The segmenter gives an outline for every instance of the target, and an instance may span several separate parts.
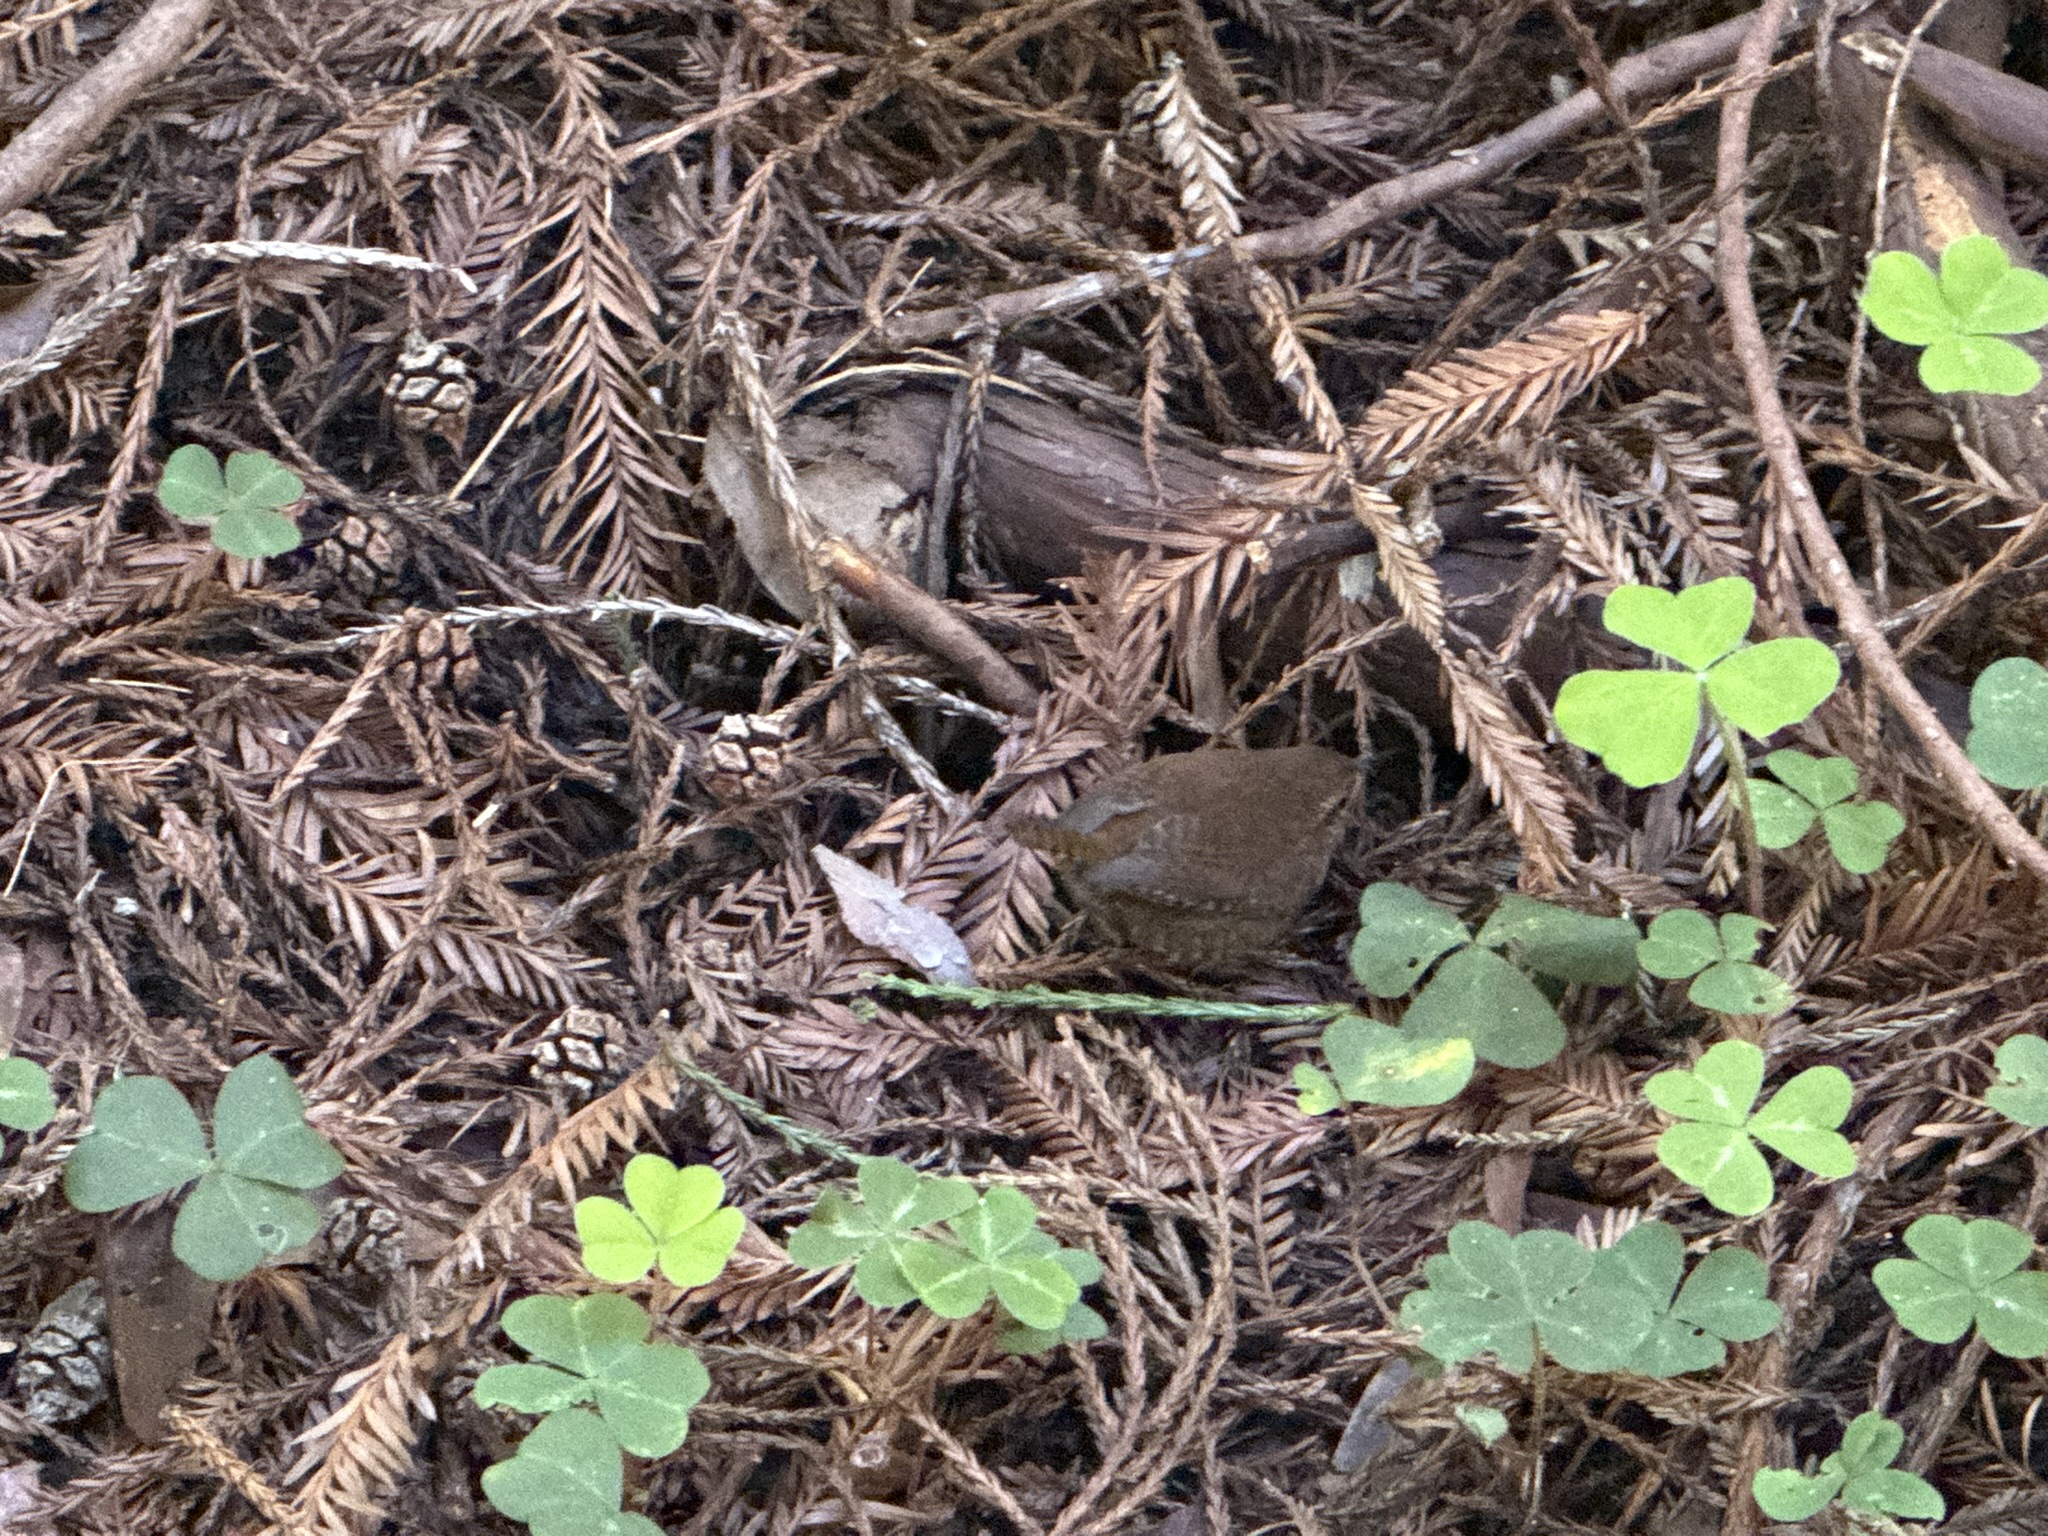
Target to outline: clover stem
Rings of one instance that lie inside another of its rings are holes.
[[[1726,777],[1732,790],[1744,870],[1745,899],[1751,916],[1764,919],[1761,850],[1757,837],[1744,749],[1738,730],[1706,698],[1703,702],[1722,743]]]

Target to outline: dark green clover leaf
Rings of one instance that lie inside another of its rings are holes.
[[[574,1214],[585,1266],[596,1278],[621,1285],[642,1279],[657,1262],[669,1283],[683,1289],[707,1284],[722,1272],[745,1227],[741,1212],[723,1205],[725,1182],[715,1169],[702,1166],[679,1168],[658,1156],[643,1153],[629,1161],[623,1176],[626,1204],[602,1196],[578,1200]]]
[[[338,1177],[346,1166],[339,1153],[306,1123],[303,1099],[283,1065],[270,1056],[255,1056],[230,1071],[215,1102],[214,1141],[221,1168],[232,1174],[292,1189],[316,1188]]]
[[[1058,1244],[1036,1228],[1037,1213],[1029,1198],[1010,1186],[998,1185],[984,1193],[974,1207],[947,1221],[960,1247],[921,1239],[905,1243],[897,1258],[903,1273],[922,1301],[940,1317],[963,1318],[979,1310],[992,1293],[1018,1322],[1035,1329],[1057,1329],[1079,1297],[1080,1285],[1058,1258]]]
[[[1470,1070],[1462,1056],[1428,1048],[1429,1041],[1468,1041],[1475,1059],[1521,1069],[1552,1061],[1565,1044],[1566,1032],[1552,1002],[1498,948],[1534,951],[1527,964],[1565,979],[1615,974],[1613,920],[1590,918],[1533,902],[1504,908],[1477,941],[1452,912],[1403,885],[1380,883],[1369,887],[1360,900],[1361,927],[1350,952],[1353,973],[1371,995],[1402,996],[1434,965],[1436,971],[1409,1007],[1398,1035],[1382,1026],[1354,1023],[1339,1033],[1336,1081],[1310,1067],[1296,1074],[1305,1112],[1318,1113],[1344,1102],[1414,1105],[1442,1102],[1460,1089]]]
[[[1624,1273],[1596,1270],[1595,1255],[1566,1234],[1539,1230],[1512,1237],[1488,1223],[1462,1222],[1452,1229],[1445,1253],[1425,1261],[1426,1287],[1405,1297],[1399,1313],[1403,1326],[1421,1333],[1424,1348],[1448,1365],[1491,1351],[1506,1370],[1525,1374],[1533,1365],[1537,1343],[1569,1369],[1592,1372],[1620,1369],[1651,1328],[1654,1318],[1642,1293]]]
[[[38,1130],[49,1123],[56,1110],[48,1073],[37,1064],[18,1057],[0,1057],[0,1126],[27,1132]]]
[[[1451,950],[1470,942],[1470,931],[1451,911],[1403,884],[1382,882],[1366,887],[1359,900],[1360,930],[1351,947],[1350,962],[1353,975],[1370,996],[1385,998],[1404,996],[1436,961]]]
[[[1760,739],[1811,714],[1839,682],[1839,664],[1829,648],[1810,638],[1781,638],[1746,647],[1743,642],[1753,616],[1756,590],[1745,578],[1728,577],[1675,593],[1642,586],[1620,586],[1607,596],[1602,620],[1610,631],[1678,664],[1678,671],[1589,670],[1567,679],[1554,704],[1558,729],[1566,739],[1600,757],[1610,771],[1637,788],[1671,781],[1685,770],[1701,725],[1703,696],[1724,719]]]
[[[2018,1034],[2007,1039],[1997,1050],[1995,1062],[2000,1082],[1987,1090],[1984,1096],[1988,1105],[2018,1123],[2037,1128],[2048,1126],[2048,1041],[2032,1034]]]
[[[197,1116],[174,1086],[155,1076],[118,1079],[103,1092],[94,1108],[93,1127],[66,1164],[66,1193],[76,1208],[89,1211],[112,1210],[199,1181],[180,1207],[171,1242],[175,1256],[205,1279],[236,1280],[276,1253],[309,1242],[322,1224],[318,1210],[298,1190],[318,1187],[341,1174],[344,1160],[305,1121],[303,1100],[280,1062],[258,1055],[231,1070],[216,1100],[215,1155],[210,1155]]]
[[[1661,1223],[1641,1223],[1596,1257],[1598,1264],[1621,1275],[1641,1292],[1655,1321],[1628,1359],[1626,1369],[1655,1379],[1720,1367],[1726,1360],[1725,1342],[1747,1342],[1772,1332],[1782,1319],[1780,1309],[1766,1297],[1767,1269],[1757,1255],[1738,1247],[1721,1247],[1704,1256],[1684,1279],[1684,1243],[1677,1231]]]
[[[1768,1205],[1774,1191],[1771,1173],[1755,1143],[1759,1140],[1809,1171],[1826,1178],[1844,1177],[1855,1170],[1855,1151],[1837,1130],[1851,1105],[1852,1088],[1847,1076],[1834,1066],[1813,1067],[1789,1080],[1762,1109],[1751,1112],[1765,1072],[1763,1051],[1747,1041],[1723,1041],[1708,1050],[1692,1070],[1675,1069],[1653,1075],[1643,1090],[1652,1104],[1678,1119],[1657,1142],[1657,1157],[1676,1177],[1700,1189],[1712,1205],[1735,1216],[1754,1215]]]
[[[1903,1430],[1880,1414],[1866,1413],[1851,1421],[1839,1449],[1824,1459],[1817,1474],[1809,1477],[1787,1469],[1761,1469],[1753,1476],[1752,1491],[1760,1509],[1773,1520],[1791,1522],[1807,1520],[1838,1498],[1845,1508],[1902,1519],[1935,1520],[1945,1516],[1945,1504],[1938,1491],[1919,1476],[1890,1467],[1903,1445]]]
[[[1870,874],[1882,865],[1892,842],[1904,831],[1905,821],[1896,808],[1885,802],[1847,803],[1860,786],[1855,765],[1842,758],[1817,759],[1790,749],[1771,753],[1765,762],[1782,783],[1753,782],[1750,791],[1759,845],[1773,849],[1790,847],[1819,819],[1835,858],[1849,874]]]
[[[642,1515],[622,1512],[623,1464],[619,1443],[610,1430],[589,1411],[574,1408],[550,1414],[525,1438],[514,1457],[485,1469],[481,1481],[486,1497],[503,1515],[528,1524],[534,1536],[661,1536],[660,1528]]]
[[[1725,914],[1717,925],[1704,914],[1687,908],[1659,913],[1636,950],[1643,971],[1668,980],[1694,979],[1687,996],[1699,1006],[1730,1014],[1777,1014],[1792,1005],[1793,994],[1788,984],[1773,972],[1753,962],[1765,925],[1743,914]]]
[[[1607,986],[1626,986],[1633,982],[1639,969],[1635,949],[1642,936],[1635,923],[1626,918],[1596,916],[1510,892],[1503,897],[1474,940],[1479,946],[1499,950],[1530,971],[1566,982]]]
[[[165,507],[182,520],[209,524],[216,547],[249,560],[282,554],[299,546],[300,530],[281,510],[305,496],[302,481],[268,453],[236,452],[229,456],[224,474],[214,455],[202,445],[187,444],[174,451],[166,462],[156,493]]]
[[[198,1178],[213,1165],[200,1121],[181,1093],[165,1079],[150,1076],[115,1078],[97,1097],[90,1131],[72,1153],[65,1168],[65,1192],[71,1204],[83,1212],[106,1212],[166,1193]]]
[[[2037,789],[2048,785],[2048,669],[2027,658],[2009,657],[1992,663],[1978,676],[1971,690],[1970,713],[1972,728],[1965,742],[1967,754],[1989,782],[2010,789]]]
[[[2048,1354],[2048,1274],[2019,1269],[2032,1253],[2033,1240],[2021,1229],[1997,1220],[1964,1220],[1946,1214],[1921,1217],[1905,1230],[1905,1243],[1916,1259],[1885,1259],[1874,1267],[1872,1280],[1907,1332],[1933,1343],[1950,1343],[1963,1336],[1974,1321],[1990,1349],[2007,1357],[2028,1358]]]
[[[917,1292],[905,1276],[898,1261],[901,1248],[922,1229],[969,1209],[977,1200],[972,1184],[961,1178],[931,1178],[892,1158],[865,1158],[859,1165],[858,1184],[862,1198],[858,1203],[836,1189],[822,1193],[811,1217],[789,1235],[788,1250],[792,1262],[804,1269],[824,1269],[855,1260],[854,1287],[863,1300],[877,1307],[899,1307],[917,1298]]]
[[[279,1252],[311,1242],[323,1223],[318,1209],[303,1196],[278,1185],[217,1169],[206,1173],[180,1207],[172,1233],[172,1253],[202,1278],[224,1282],[242,1277]]]

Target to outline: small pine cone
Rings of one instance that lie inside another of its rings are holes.
[[[534,1080],[572,1104],[582,1104],[615,1086],[624,1077],[624,1029],[614,1015],[573,1005],[551,1022],[528,1048],[529,1070]]]
[[[394,675],[401,687],[417,694],[435,693],[451,686],[459,697],[471,694],[480,678],[480,668],[468,628],[413,610],[407,616],[419,620],[412,632],[409,653],[393,667]]]
[[[420,331],[409,331],[384,391],[400,430],[420,438],[437,435],[459,450],[465,441],[476,389],[466,364],[445,342],[427,339]]]
[[[325,1259],[337,1272],[360,1276],[384,1286],[397,1278],[406,1265],[403,1224],[397,1213],[365,1197],[343,1196],[328,1202],[328,1220],[321,1236]]]
[[[728,714],[723,718],[706,747],[701,772],[706,785],[723,803],[734,804],[762,798],[782,780],[786,769],[790,725],[775,716]]]
[[[344,516],[329,535],[315,547],[315,571],[320,585],[327,590],[343,590],[365,604],[391,591],[401,566],[401,555],[389,531],[353,514]]]
[[[21,1348],[14,1374],[14,1389],[28,1418],[47,1426],[59,1426],[82,1418],[107,1399],[113,1378],[106,1305],[93,1279],[76,1282],[46,1307]]]

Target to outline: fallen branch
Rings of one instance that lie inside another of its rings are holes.
[[[1378,225],[1470,187],[1492,181],[1535,154],[1604,119],[1608,110],[1599,92],[1588,87],[1510,131],[1469,149],[1456,151],[1438,164],[1373,185],[1310,219],[1245,236],[1234,243],[1236,258],[1256,262],[1311,259]],[[1201,245],[1143,257],[1125,267],[992,296],[976,304],[910,314],[891,321],[885,333],[889,345],[904,346],[945,340],[968,326],[992,321],[1002,328],[1030,318],[1098,303],[1147,279],[1157,280],[1176,267],[1196,268],[1225,256],[1219,245]],[[1638,53],[1612,67],[1610,87],[1622,99],[1670,89],[1731,61],[1753,20],[1746,15]]]
[[[2048,853],[1989,786],[1911,682],[1886,641],[1827,524],[1804,469],[1796,438],[1778,393],[1770,349],[1762,331],[1749,279],[1749,243],[1740,191],[1746,174],[1749,132],[1755,84],[1731,93],[1724,103],[1716,165],[1719,232],[1715,266],[1732,338],[1758,434],[1779,492],[1799,534],[1808,561],[1866,673],[1906,722],[1968,816],[2006,858],[2048,886]],[[1793,0],[1770,0],[1757,15],[1758,35],[1744,44],[1737,65],[1739,77],[1761,73]]]
[[[127,28],[106,55],[64,90],[0,152],[0,214],[13,211],[60,184],[69,160],[86,150],[99,135],[151,82],[176,68],[210,16],[213,0],[158,0]]]

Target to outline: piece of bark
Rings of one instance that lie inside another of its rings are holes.
[[[170,1251],[175,1210],[166,1205],[142,1215],[110,1217],[98,1243],[94,1265],[108,1313],[118,1395],[125,1424],[142,1441],[154,1444],[167,1436],[162,1415],[180,1384],[192,1373],[210,1338],[218,1285],[200,1278]]]

